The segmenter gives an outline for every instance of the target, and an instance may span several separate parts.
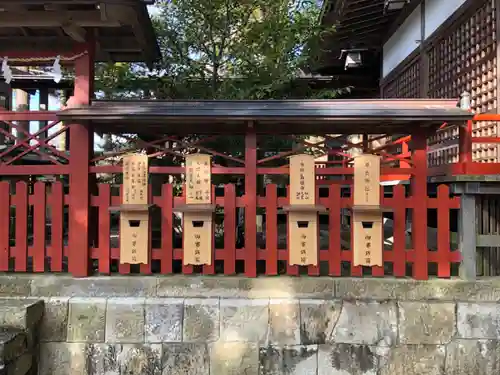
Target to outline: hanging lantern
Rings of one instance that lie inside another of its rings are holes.
[[[8,58],[6,57],[4,57],[2,61],[2,67],[1,69],[6,83],[9,84],[12,80],[13,76],[12,75],[12,71],[9,65],[8,64]]]
[[[368,50],[364,49],[345,49],[347,50],[342,50],[341,53],[340,59],[344,59],[345,65],[344,64],[345,70],[346,70],[350,68],[354,68],[362,66],[362,53]]]
[[[385,0],[384,5],[384,10],[386,11],[390,11],[399,10],[403,8],[408,2],[408,0]]]

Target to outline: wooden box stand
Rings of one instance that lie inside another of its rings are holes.
[[[288,229],[289,265],[318,265],[318,212],[326,211],[324,207],[316,205],[315,168],[314,156],[306,154],[298,154],[290,157],[290,204],[282,208],[288,212]]]
[[[186,155],[186,204],[175,208],[175,211],[183,213],[183,242],[184,244],[183,265],[211,265],[213,261],[213,215],[215,211],[215,206],[212,202],[211,175],[211,155],[199,154]]]
[[[380,156],[369,154],[364,154],[355,158],[354,163],[354,204],[352,208],[353,242],[353,266],[383,266],[383,212],[388,210],[380,206]]]
[[[149,224],[150,208],[153,206],[148,203],[149,195],[148,182],[149,178],[148,171],[148,155],[134,154],[123,157],[123,187],[122,204],[117,207],[110,207],[111,211],[120,211],[120,263],[137,264],[149,264],[149,247],[150,242],[149,233]]]

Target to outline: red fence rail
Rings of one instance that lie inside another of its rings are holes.
[[[453,129],[448,129],[444,128],[441,130],[446,132],[446,135],[440,139],[439,134],[433,145],[435,149],[444,148],[455,147],[456,162],[446,162],[446,160],[437,160],[436,165],[429,168],[429,176],[441,176],[445,175],[449,176],[464,175],[487,175],[500,173],[500,154],[498,154],[487,162],[478,161],[474,159],[474,145],[496,145],[500,144],[500,135],[497,131],[497,136],[475,136],[475,133],[481,132],[481,128],[475,129],[474,124],[481,122],[485,123],[500,122],[500,114],[476,114],[473,119],[462,126],[458,127],[457,136],[453,136]]]
[[[160,241],[152,241],[150,264],[140,266],[139,272],[143,274],[159,273],[164,275],[180,272],[187,274],[200,273],[206,275],[221,273],[228,275],[240,273],[249,276],[257,274],[274,275],[282,274],[297,275],[363,276],[371,273],[360,267],[351,267],[352,254],[349,227],[341,225],[352,202],[349,191],[343,191],[340,185],[331,185],[322,189],[319,203],[327,207],[328,211],[325,227],[321,228],[319,256],[320,262],[318,266],[299,267],[287,265],[288,253],[286,245],[279,239],[286,238],[286,226],[278,223],[285,217],[280,208],[288,203],[287,193],[278,189],[274,184],[266,185],[265,196],[257,196],[257,208],[265,217],[263,247],[239,245],[237,237],[238,210],[248,208],[245,196],[237,196],[235,185],[229,184],[217,190],[215,201],[219,208],[218,225],[223,227],[223,241],[217,242],[213,250],[215,262],[209,266],[197,267],[181,265],[183,251],[180,236],[173,235],[175,223],[174,207],[183,204],[183,196],[175,196],[172,184],[163,184],[160,195],[151,197],[160,214],[159,227],[151,231],[151,235]],[[48,183],[36,182],[32,187],[24,181],[17,182],[13,193],[13,185],[5,181],[0,183],[0,271],[33,272],[64,272],[70,255],[66,244],[68,221],[66,206],[72,206],[61,182]],[[448,186],[440,185],[436,196],[428,197],[426,202],[428,210],[437,210],[437,249],[431,249],[414,238],[412,247],[407,240],[407,210],[412,210],[418,200],[407,194],[403,185],[394,186],[393,193],[383,199],[383,205],[393,208],[393,244],[384,249],[385,267],[374,267],[371,271],[372,276],[392,275],[398,277],[421,275],[429,276],[429,265],[434,263],[437,268],[435,274],[439,277],[450,277],[453,266],[460,262],[460,253],[450,245],[450,211],[460,208],[459,198],[450,196]],[[112,195],[112,187],[108,184],[99,184],[97,194],[91,197],[91,205],[97,213],[96,231],[97,235],[89,252],[95,273],[108,274],[115,272],[126,274],[132,273],[134,267],[127,264],[117,265],[119,258],[118,242],[113,243],[112,231],[118,231],[118,226],[114,226],[108,208],[121,202],[120,195]],[[243,221],[244,231],[248,230],[249,222]]]

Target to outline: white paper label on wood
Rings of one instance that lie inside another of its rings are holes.
[[[134,154],[123,157],[123,195],[122,204],[148,204],[148,155]]]
[[[353,230],[354,234],[353,249],[353,266],[383,266],[383,224],[381,212],[356,212],[353,216]]]
[[[289,212],[289,228],[288,232],[289,246],[289,264],[302,266],[318,264],[318,245],[317,212]]]
[[[303,154],[290,156],[290,205],[315,205],[315,163],[313,155]]]
[[[144,211],[127,211],[125,206],[120,213],[120,263],[137,264],[148,264],[149,260],[149,213],[147,205],[148,203],[148,155],[134,154],[123,157],[123,187],[122,204],[125,205],[144,205]]]
[[[358,156],[354,160],[354,206],[380,206],[380,157],[376,155],[368,154]]]
[[[202,154],[192,154],[186,156],[186,204],[210,204],[212,199],[211,198],[211,159],[210,155]]]

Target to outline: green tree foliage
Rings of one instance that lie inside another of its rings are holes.
[[[203,99],[280,99],[293,97],[306,98],[316,97],[329,98],[336,97],[342,90],[313,90],[306,80],[300,80],[301,68],[318,58],[321,53],[320,41],[334,31],[319,24],[321,8],[316,1],[284,0],[161,0],[156,2],[159,12],[152,18],[161,52],[162,59],[151,72],[142,64],[99,64],[96,68],[96,89],[106,98]],[[236,158],[244,158],[244,143],[242,137],[233,136],[219,138],[203,145]],[[267,155],[292,148],[292,140],[276,137],[267,137],[259,142],[259,151]],[[183,162],[178,158],[167,155],[160,160],[151,160],[155,163],[176,164]],[[242,166],[230,160],[216,156],[213,162],[227,166]],[[105,149],[124,147],[106,136],[107,142]],[[217,176],[228,182],[235,182],[227,176]],[[188,141],[197,139],[197,134],[182,140]],[[149,140],[144,135],[138,135],[144,140]]]
[[[319,25],[320,6],[314,1],[279,0],[163,0],[158,2],[159,13],[153,19],[163,60],[150,72],[141,64],[101,64],[96,68],[97,88],[106,98],[133,97],[167,99],[255,99],[286,98],[292,95],[303,97],[336,97],[340,90],[313,91],[307,83],[299,83],[300,68],[317,58],[321,52],[319,40],[334,30]]]
[[[321,97],[330,98],[338,96],[342,90],[315,90],[301,77],[301,68],[316,60],[322,52],[319,47],[321,40],[334,30],[319,25],[321,9],[316,1],[280,0],[157,0],[158,13],[153,19],[162,58],[151,72],[142,64],[99,64],[96,68],[96,90],[105,98],[200,99],[272,99]],[[238,136],[220,137],[202,145],[235,158],[244,159],[244,139]],[[293,146],[290,139],[275,137],[267,137],[259,140],[259,157],[289,149]],[[244,186],[240,176],[213,175],[213,183],[235,183],[238,191]],[[168,154],[150,161],[156,165],[179,165],[184,159]],[[237,162],[215,155],[212,160],[219,165],[241,167]],[[124,147],[107,135],[105,150],[118,149]],[[242,238],[244,221],[238,218],[238,240]],[[164,181],[155,180],[151,183],[154,189],[159,188]],[[182,142],[196,140],[198,136],[194,135],[178,140]],[[177,192],[182,182],[175,176],[173,182]],[[144,135],[138,134],[144,140],[150,140]],[[275,161],[266,166],[277,165]],[[218,240],[223,237],[215,235]]]

